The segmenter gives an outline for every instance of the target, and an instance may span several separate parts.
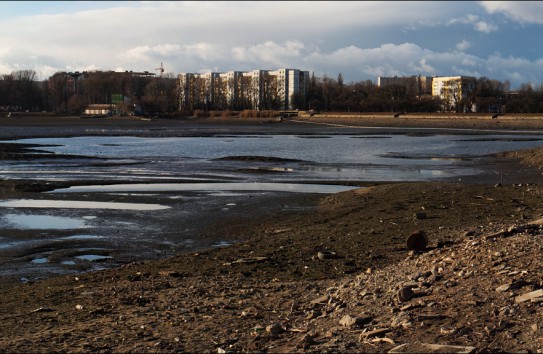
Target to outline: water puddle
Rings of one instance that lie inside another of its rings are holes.
[[[88,254],[89,255],[84,255],[76,256],[75,258],[86,261],[94,262],[97,261],[102,261],[108,259],[112,259],[112,257],[110,256],[104,256],[100,255]]]
[[[211,247],[216,248],[228,247],[233,245],[234,244],[233,242],[225,241],[221,241],[211,245]]]
[[[0,207],[19,208],[52,208],[75,209],[99,209],[122,210],[134,210],[145,211],[167,209],[171,207],[158,204],[128,203],[106,202],[82,201],[56,200],[34,200],[22,199],[20,200],[12,200],[0,202]]]
[[[32,263],[39,264],[43,264],[48,263],[48,259],[46,258],[37,258],[32,260]]]
[[[76,264],[75,261],[69,260],[65,261],[62,261],[61,264],[66,265],[74,265]]]
[[[5,214],[2,218],[5,223],[17,229],[55,229],[62,230],[86,228],[89,227],[84,220],[76,218],[64,217],[45,215],[19,214]]]
[[[189,191],[263,191],[286,192],[309,193],[335,193],[360,188],[356,187],[337,185],[311,184],[281,183],[158,183],[156,184],[131,184],[97,185],[75,186],[65,188],[57,189],[47,193],[103,192],[148,192]]]
[[[7,240],[4,238],[0,238],[0,250],[18,246],[22,244],[24,242],[20,241],[9,241],[5,242],[4,240]]]
[[[92,235],[83,234],[79,235],[74,235],[61,238],[64,240],[86,240],[97,239],[102,238],[102,236]]]

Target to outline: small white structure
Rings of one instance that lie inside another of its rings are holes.
[[[106,115],[110,115],[112,114],[114,110],[114,106],[109,104],[90,104],[85,110],[84,114],[87,115],[98,115],[102,116]]]

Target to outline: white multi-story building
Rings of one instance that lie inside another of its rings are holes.
[[[440,97],[443,102],[444,109],[449,110],[454,110],[459,111],[461,102],[466,107],[462,109],[472,110],[470,106],[468,109],[465,101],[469,95],[476,89],[476,78],[468,76],[452,76],[450,77],[434,77],[432,81],[432,96]]]
[[[426,95],[430,95],[440,98],[442,103],[442,109],[449,111],[452,110],[460,111],[458,110],[468,111],[472,108],[466,100],[475,89],[476,85],[476,78],[468,76],[458,76],[436,77],[421,76],[399,77],[396,76],[392,77],[377,77],[377,86],[384,87],[395,85],[402,86],[419,96]]]
[[[279,69],[274,71],[264,70],[255,70],[247,72],[231,71],[224,73],[217,73],[213,72],[204,74],[188,73],[182,73],[178,75],[180,109],[252,109],[256,110],[271,109],[289,109],[304,108],[309,78],[309,72],[296,69]]]

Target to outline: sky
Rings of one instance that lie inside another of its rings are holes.
[[[202,73],[287,68],[306,70],[318,77],[337,78],[340,72],[345,83],[370,80],[376,82],[377,76],[452,76],[463,75],[510,81],[512,90],[523,84],[541,85],[543,78],[543,1],[255,1],[173,1],[1,1],[0,6],[0,75],[20,70],[35,70],[42,81],[59,71],[146,71],[157,73],[162,62],[165,72],[176,75],[182,72]]]

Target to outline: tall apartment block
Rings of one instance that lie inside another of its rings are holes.
[[[221,110],[228,109],[252,109],[256,110],[277,109],[281,110],[288,109],[304,108],[305,104],[309,79],[309,72],[296,69],[279,69],[274,71],[266,70],[255,70],[246,72],[238,71],[231,71],[224,73],[213,72],[204,74],[190,73],[182,73],[178,75],[179,91],[180,110],[204,109],[208,110],[215,109]]]
[[[453,99],[452,95],[457,95],[457,99],[465,99],[467,95],[475,90],[476,82],[476,78],[468,76],[454,76],[450,77],[437,77],[433,78],[432,83],[432,96],[438,96],[443,99],[448,100]]]

